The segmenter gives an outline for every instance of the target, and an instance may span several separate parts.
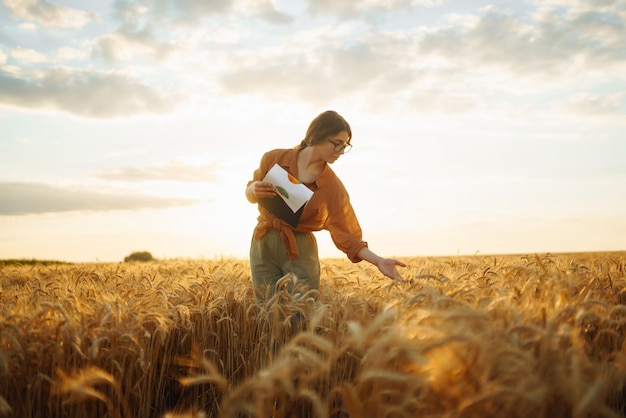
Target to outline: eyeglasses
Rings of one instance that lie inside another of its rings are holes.
[[[351,150],[352,146],[350,143],[346,144],[341,143],[337,143],[329,139],[327,140],[334,145],[334,151],[338,153],[347,153]]]

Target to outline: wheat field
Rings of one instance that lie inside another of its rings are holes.
[[[307,291],[286,292],[289,276],[285,276],[274,299],[260,306],[253,295],[247,260],[167,261],[144,263],[17,265],[0,265],[0,417],[333,417],[623,417],[626,404],[626,296],[626,253],[584,253],[405,258],[404,283],[388,280],[367,263],[352,264],[347,260],[323,259],[321,292]]]

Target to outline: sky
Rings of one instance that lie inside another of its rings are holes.
[[[120,261],[134,251],[150,251],[155,258],[215,259],[225,257],[247,258],[258,209],[246,200],[244,190],[265,151],[298,145],[312,118],[330,108],[345,117],[353,129],[352,150],[331,166],[345,184],[370,248],[379,255],[398,257],[626,250],[626,0],[525,0],[484,2],[475,0],[62,0],[0,0],[0,258],[53,259],[80,262]],[[333,245],[327,230],[316,233],[321,257],[345,257]]]

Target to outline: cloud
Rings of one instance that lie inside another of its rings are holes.
[[[44,0],[4,0],[4,5],[11,13],[13,17],[35,22],[47,28],[70,29],[80,28],[89,22],[98,18],[95,14],[63,6],[54,5],[49,3]]]
[[[551,74],[556,67],[563,65],[576,47],[573,43],[561,42],[554,38],[546,40],[532,25],[521,22],[511,16],[491,12],[482,18],[468,17],[448,27],[439,28],[425,33],[419,37],[418,48],[421,54],[427,56],[434,55],[442,59],[445,64],[451,67],[465,67],[469,73],[483,70],[487,67],[493,66],[524,73],[537,69],[548,69]],[[558,45],[558,48],[551,47]]]
[[[226,92],[238,94],[260,93],[273,98],[296,98],[304,101],[322,104],[337,98],[355,93],[365,93],[373,91],[380,91],[389,94],[404,88],[413,81],[415,75],[405,71],[406,60],[394,39],[380,35],[376,40],[341,43],[329,36],[312,40],[307,36],[297,37],[280,49],[252,52],[231,57],[230,72],[218,76],[218,81]],[[307,44],[306,48],[300,47],[303,43]]]
[[[171,162],[166,165],[137,167],[133,166],[123,167],[114,170],[98,172],[92,174],[96,177],[105,180],[132,182],[155,181],[159,180],[185,182],[210,182],[216,179],[217,164],[198,166],[192,166],[176,162]]]
[[[141,209],[154,209],[183,206],[195,204],[194,200],[177,198],[162,198],[144,195],[132,194],[114,194],[95,191],[84,188],[62,188],[40,183],[22,183],[2,182],[0,186],[0,216],[14,216],[57,212],[82,211],[136,210]]]
[[[495,67],[508,71],[513,75],[535,76],[551,79],[573,76],[598,68],[599,60],[605,65],[623,66],[626,55],[626,40],[623,17],[610,13],[565,13],[565,17],[560,10],[548,9],[535,13],[534,20],[529,22],[498,9],[485,8],[481,16],[472,15],[458,18],[449,26],[426,31],[419,36],[418,47],[421,54],[435,55],[443,59],[451,66],[461,66],[473,72]]]
[[[471,92],[462,70],[457,68],[439,68],[419,55],[413,38],[405,33],[373,32],[360,37],[351,35],[361,29],[348,23],[331,28],[325,27],[296,35],[281,48],[252,51],[230,55],[229,71],[218,74],[217,80],[224,91],[231,94],[258,94],[276,100],[297,100],[321,106],[347,98],[377,112],[415,111],[424,112],[467,112],[480,105],[475,93]]]
[[[247,50],[242,47],[227,57],[230,70],[218,73],[217,80],[226,92],[238,94],[260,94],[275,100],[296,99],[319,105],[332,100],[355,96],[374,105],[400,107],[420,111],[436,109],[457,112],[468,111],[480,106],[476,93],[489,89],[499,96],[511,94],[518,98],[528,93],[527,86],[532,84],[538,95],[557,88],[581,88],[580,77],[591,80],[584,88],[594,89],[590,76],[613,73],[616,78],[626,63],[626,35],[622,16],[609,9],[599,12],[590,12],[580,8],[575,12],[566,8],[547,8],[532,16],[513,13],[505,9],[488,7],[474,13],[448,16],[449,24],[423,26],[395,30],[383,29],[374,24],[349,22],[317,27],[313,30],[297,32],[279,48],[275,45]],[[410,2],[381,0],[360,3],[332,2],[311,2],[311,8],[342,14],[343,8],[361,12],[360,7],[385,9],[390,18]],[[424,107],[424,99],[431,103]]]
[[[16,60],[23,64],[34,64],[46,62],[47,60],[46,56],[34,50],[20,47],[15,47],[10,52],[12,57]]]
[[[141,0],[136,2],[116,2],[115,16],[120,25],[115,31],[92,40],[92,57],[100,59],[109,64],[117,62],[137,60],[141,58],[161,63],[174,56],[178,59],[186,53],[196,56],[201,48],[210,44],[230,43],[234,40],[240,40],[241,36],[237,30],[229,30],[228,25],[236,20],[233,16],[261,20],[276,25],[290,24],[294,18],[276,9],[270,0],[220,0],[216,1],[194,0],[181,1],[169,0]],[[213,17],[228,15],[229,19],[209,20]],[[198,42],[203,46],[189,49],[194,42]]]
[[[532,2],[540,9],[550,9],[565,8],[572,13],[579,13],[589,11],[618,11],[623,10],[623,0],[533,0]]]
[[[173,19],[183,21],[196,21],[200,18],[216,14],[227,13],[233,9],[235,1],[231,0],[214,0],[210,1],[202,0],[188,0],[184,1],[174,0],[141,0],[135,3],[148,10],[150,14],[158,18],[162,18],[165,16],[171,16]]]
[[[615,93],[613,94],[579,94],[573,97],[566,106],[570,110],[576,113],[589,116],[603,116],[620,115],[626,112],[626,93]]]
[[[74,61],[82,61],[88,58],[89,54],[83,49],[79,49],[70,47],[62,47],[57,50],[56,58],[61,62]]]
[[[141,0],[132,3],[128,2],[117,2],[116,7],[116,16],[122,23],[123,28],[137,30],[145,26],[151,26],[158,22],[158,27],[173,25],[194,25],[205,19],[217,16],[227,16],[231,17],[235,14],[242,16],[260,19],[271,24],[283,25],[293,21],[293,17],[276,9],[271,0],[188,0],[184,1],[174,0]]]
[[[107,118],[127,116],[144,113],[163,113],[172,109],[178,101],[178,97],[168,96],[122,73],[109,73],[90,70],[81,70],[57,67],[38,72],[31,72],[20,75],[0,71],[0,103],[29,109],[50,108],[90,118]]]
[[[249,8],[249,13],[257,16],[261,19],[269,23],[277,25],[282,25],[291,23],[295,20],[293,17],[285,13],[278,11],[274,6],[271,1],[267,0],[257,1],[259,0],[251,2],[253,3],[253,7]]]
[[[175,48],[174,43],[169,41],[161,41],[155,38],[153,34],[149,29],[145,29],[138,31],[132,31],[127,28],[122,28],[114,32],[103,36],[93,41],[92,57],[102,59],[108,63],[119,61],[129,61],[140,57],[144,57],[157,62],[163,62]]]
[[[161,63],[171,57],[175,52],[179,53],[187,48],[192,39],[202,35],[202,44],[220,43],[219,38],[228,32],[228,24],[236,20],[233,16],[256,19],[275,24],[287,24],[293,21],[292,17],[277,10],[270,0],[222,0],[218,1],[192,0],[183,1],[165,0],[143,0],[136,2],[117,2],[115,15],[120,25],[115,31],[104,35],[92,41],[93,45],[92,56],[103,60],[107,63],[135,60],[140,57]],[[212,17],[229,15],[229,20],[209,21]],[[199,50],[193,49],[192,54],[196,55]],[[234,38],[239,39],[241,35],[235,34]],[[228,38],[233,38],[233,34],[228,34]],[[193,31],[190,36],[189,29]]]
[[[321,14],[328,15],[334,15],[343,18],[351,18],[362,17],[363,12],[379,13],[386,10],[405,10],[415,6],[431,7],[443,3],[443,0],[376,0],[354,1],[318,0],[308,0],[309,12],[313,15]]]
[[[92,65],[116,65],[121,62],[131,62],[139,69],[148,69],[146,62],[158,62],[160,67],[151,74],[178,84],[179,92],[188,89],[190,99],[206,86],[213,94],[216,82],[224,94],[259,95],[275,100],[297,100],[318,106],[342,100],[365,104],[372,110],[431,112],[435,111],[468,112],[498,99],[508,109],[533,109],[527,96],[531,85],[536,98],[560,89],[586,90],[590,93],[608,76],[609,82],[617,80],[626,68],[625,14],[613,0],[550,0],[538,3],[534,9],[524,6],[524,13],[490,6],[471,12],[439,18],[436,23],[418,19],[422,26],[407,26],[406,13],[420,14],[420,7],[436,7],[436,13],[444,13],[445,5],[439,0],[366,0],[359,2],[308,1],[310,15],[295,18],[280,10],[280,3],[270,0],[225,0],[209,2],[202,0],[140,0],[115,2],[116,29],[79,44],[91,48]],[[105,118],[142,113],[161,113],[169,111],[181,98],[171,97],[123,74],[51,68],[42,72],[18,73],[5,66],[6,75],[0,71],[0,101],[25,108],[49,107],[88,117]],[[56,59],[76,62],[86,58],[78,49],[59,48]],[[12,58],[21,50],[22,63],[41,61],[44,57],[32,51],[13,49]],[[267,22],[284,26],[271,29],[272,36],[261,36]],[[355,15],[364,19],[340,21],[333,19]],[[123,91],[129,95],[110,94],[110,91]],[[60,80],[66,87],[56,87],[56,80]]]

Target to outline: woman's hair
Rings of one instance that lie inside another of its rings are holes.
[[[318,115],[310,124],[306,132],[305,138],[301,142],[298,149],[303,149],[309,146],[317,144],[326,140],[331,136],[343,131],[347,132],[349,140],[352,138],[352,134],[350,126],[344,118],[336,112],[331,110],[328,110]]]

